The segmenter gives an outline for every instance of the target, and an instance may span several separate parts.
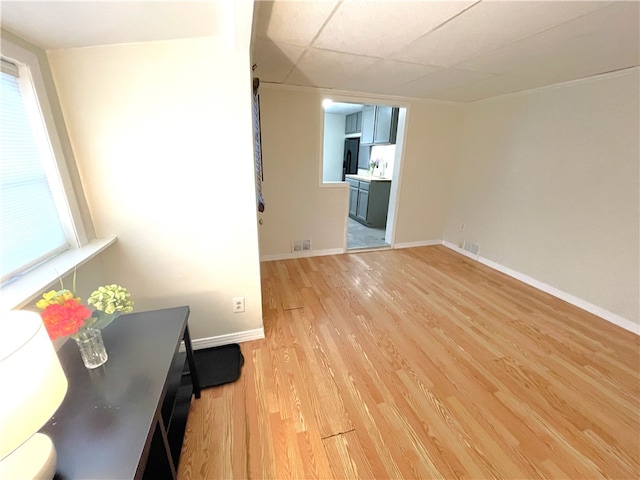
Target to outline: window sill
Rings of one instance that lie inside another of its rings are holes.
[[[34,269],[0,289],[0,309],[4,311],[21,308],[31,302],[53,283],[73,270],[96,256],[116,242],[116,237],[93,240],[85,246],[67,251]]]

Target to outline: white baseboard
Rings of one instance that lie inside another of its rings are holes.
[[[308,257],[332,255],[341,254],[345,253],[345,250],[340,248],[341,249],[332,249],[316,250],[304,251],[281,254],[264,255],[260,256],[260,262],[291,259]]]
[[[217,336],[197,339],[192,339],[192,346],[194,350],[198,350],[213,347],[245,342],[250,341],[264,339],[265,337],[264,330],[261,326],[261,328]],[[180,348],[181,352],[185,351],[184,344],[182,341]]]
[[[640,325],[637,324],[623,317],[577,297],[522,273],[483,257],[471,253],[447,241],[442,240],[442,244],[448,248],[479,262],[491,268],[507,275],[535,288],[551,295],[603,319],[637,335],[640,335]]]
[[[428,240],[424,241],[407,242],[401,243],[395,243],[393,247],[394,249],[415,248],[413,247],[431,246],[438,245],[442,244],[442,240]]]

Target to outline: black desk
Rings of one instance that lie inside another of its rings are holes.
[[[61,480],[74,479],[90,479],[175,478],[192,390],[197,399],[201,396],[187,322],[190,307],[183,307],[122,315],[102,331],[109,359],[106,364],[93,370],[84,368],[77,346],[71,339],[57,352],[69,382],[68,391],[60,408],[42,431],[52,438],[58,454],[56,477]],[[181,380],[186,358],[189,364],[191,382]],[[186,352],[178,352],[181,339],[185,341]]]

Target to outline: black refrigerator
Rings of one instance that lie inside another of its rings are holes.
[[[345,141],[343,163],[343,170],[342,179],[344,182],[346,174],[357,174],[358,170],[358,159],[360,140],[359,138],[346,138]]]

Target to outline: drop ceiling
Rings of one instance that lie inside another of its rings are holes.
[[[253,31],[252,60],[257,66],[255,72],[262,82],[448,101],[469,102],[639,66],[640,3],[636,1],[412,1],[353,0],[333,1],[279,1],[256,2]]]
[[[639,66],[640,1],[526,1],[280,0],[255,2],[252,51],[252,61],[257,64],[256,75],[264,82],[396,96],[468,102]],[[212,36],[234,27],[228,16],[235,0],[177,1],[0,1],[0,26],[46,50],[113,44]]]

